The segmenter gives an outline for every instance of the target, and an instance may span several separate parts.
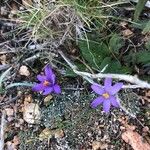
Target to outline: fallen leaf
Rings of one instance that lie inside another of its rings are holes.
[[[19,72],[20,75],[23,75],[28,77],[30,74],[30,73],[27,66],[21,66]]]
[[[131,31],[132,30],[126,29],[122,31],[124,37],[128,37],[133,35],[133,32]]]
[[[23,118],[27,123],[31,124],[35,124],[39,123],[40,117],[40,109],[38,104],[32,103],[30,103],[26,105],[25,104],[23,114]]]
[[[45,97],[44,100],[44,104],[47,105],[52,99],[53,98],[52,95],[49,95]]]
[[[64,137],[64,131],[60,129],[51,130],[48,128],[46,128],[40,133],[39,138],[40,140],[49,139],[53,137],[54,136],[56,138],[60,138]]]
[[[141,137],[143,136],[141,136],[136,132],[132,130],[129,129],[122,134],[122,139],[127,143],[130,145],[131,145],[131,147],[135,150],[150,150],[150,145],[146,142],[144,142],[143,138]]]

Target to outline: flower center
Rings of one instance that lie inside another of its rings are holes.
[[[51,85],[50,84],[50,82],[46,80],[43,82],[44,87],[45,86]]]
[[[111,96],[107,93],[105,93],[101,95],[106,99],[110,97]]]

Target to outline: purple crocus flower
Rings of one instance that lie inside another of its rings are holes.
[[[45,75],[37,75],[37,79],[41,82],[40,83],[36,83],[32,88],[33,91],[38,91],[36,92],[41,91],[43,91],[43,95],[47,95],[51,93],[52,92],[56,93],[57,94],[61,93],[61,91],[60,86],[56,83],[56,79],[55,79],[56,77],[51,68],[49,65],[46,65],[44,69],[44,71]]]
[[[103,111],[107,113],[109,112],[110,108],[111,105],[115,107],[119,107],[120,105],[120,103],[116,100],[116,96],[115,96],[120,89],[122,88],[123,84],[124,83],[119,82],[121,83],[116,83],[116,84],[112,86],[112,79],[110,78],[106,78],[104,82],[104,86],[100,86],[99,84],[94,84],[90,87],[94,90],[93,91],[100,95],[98,98],[94,99],[92,103],[91,102],[91,107],[94,108],[96,108],[98,105],[103,104]]]

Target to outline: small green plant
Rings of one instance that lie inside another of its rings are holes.
[[[144,65],[145,65],[149,63],[150,61],[150,42],[148,41],[145,45],[144,49],[141,49],[141,51],[135,52],[133,52],[132,49],[130,53],[128,53],[130,54],[124,57],[126,62],[131,63],[133,64],[131,65],[141,65],[139,64]]]
[[[92,38],[79,40],[79,47],[81,52],[81,56],[86,60],[88,65],[95,70],[101,70],[106,66],[107,66],[104,72],[107,73],[130,73],[131,69],[127,67],[122,65],[119,59],[120,55],[119,52],[120,48],[124,46],[124,41],[122,37],[120,35],[116,34],[112,34],[108,41],[99,41],[101,40],[94,41]]]

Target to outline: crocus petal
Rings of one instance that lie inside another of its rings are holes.
[[[110,78],[106,78],[104,81],[104,86],[106,91],[108,92],[111,87],[112,83],[112,79]]]
[[[46,76],[38,75],[37,74],[37,79],[42,82],[46,80]]]
[[[51,93],[53,90],[53,88],[52,87],[48,87],[44,89],[43,95],[47,95]]]
[[[117,101],[115,97],[113,96],[112,95],[109,99],[111,103],[114,107],[119,107],[120,105]]]
[[[105,92],[103,88],[96,84],[93,84],[91,87],[94,92],[96,92],[96,93],[101,95]]]
[[[99,105],[104,101],[104,99],[101,95],[101,97],[99,97],[93,100],[92,104],[91,102],[91,107],[94,108],[95,108]]]
[[[45,86],[44,88],[43,84],[35,84],[32,88],[33,91],[40,91],[44,90]]]
[[[54,92],[57,94],[61,93],[61,89],[59,85],[57,84],[56,83],[53,87]]]
[[[117,83],[109,89],[108,92],[112,95],[116,94],[122,87],[123,85],[123,83]]]
[[[52,82],[54,85],[55,81],[55,75],[52,70],[50,66],[48,65],[47,64],[44,71],[45,71],[46,78]]]
[[[109,99],[105,100],[104,99],[103,106],[103,111],[107,113],[109,112],[111,104]]]

